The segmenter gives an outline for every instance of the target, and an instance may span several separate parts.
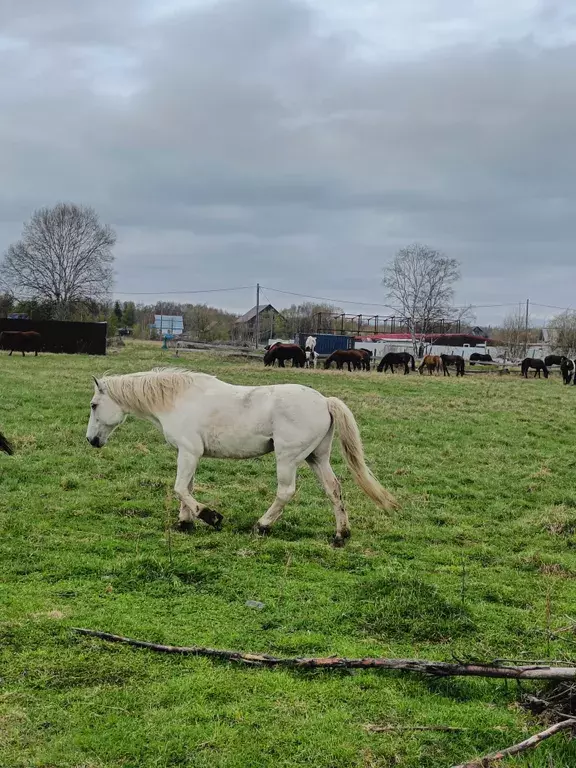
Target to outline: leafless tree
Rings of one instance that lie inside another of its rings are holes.
[[[554,348],[562,354],[573,358],[576,354],[576,312],[567,309],[566,311],[556,316],[550,321],[549,326],[551,334],[551,340]]]
[[[21,240],[9,246],[2,264],[2,275],[22,296],[54,304],[55,316],[62,318],[67,316],[73,307],[90,300],[104,300],[109,294],[112,284],[113,247],[117,238],[111,227],[101,224],[95,211],[91,208],[68,203],[60,203],[51,208],[46,207],[35,211],[29,222],[25,224]]]
[[[525,310],[521,307],[520,306],[504,318],[502,327],[498,334],[500,339],[507,350],[508,355],[513,359],[518,359],[524,356],[529,340],[526,330],[526,319]]]
[[[454,259],[445,257],[442,253],[424,244],[415,243],[399,250],[391,264],[384,269],[383,283],[389,300],[395,304],[402,315],[412,339],[415,355],[418,347],[417,334],[423,334],[435,331],[440,320],[452,317],[457,314],[452,305],[455,282],[460,279],[459,263]]]

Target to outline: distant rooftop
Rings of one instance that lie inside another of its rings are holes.
[[[255,306],[235,321],[235,324],[244,324],[249,322],[256,318],[257,314],[262,314],[265,312],[271,311],[275,313],[275,314],[279,314],[277,310],[270,304],[262,305],[259,309]]]

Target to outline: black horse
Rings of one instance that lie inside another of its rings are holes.
[[[410,371],[409,364],[411,364],[411,370],[415,372],[415,362],[413,356],[406,352],[397,353],[393,352],[388,352],[381,360],[377,368],[377,372],[386,372],[389,367],[392,373],[394,373],[394,365],[404,365],[404,375],[409,374]]]
[[[574,368],[574,362],[568,358],[564,358],[560,364],[560,368],[564,384],[569,384],[573,376]],[[576,386],[576,375],[573,382]]]
[[[539,379],[542,371],[546,379],[548,378],[549,374],[548,370],[543,360],[539,359],[531,358],[526,358],[522,361],[521,368],[522,375],[524,378],[528,378],[528,369],[535,369],[534,379],[537,375]]]
[[[544,363],[546,367],[550,367],[553,365],[557,365],[561,366],[563,362],[568,359],[563,355],[549,355],[544,358]]]
[[[13,455],[13,449],[11,445],[1,432],[0,434],[0,450],[5,452],[9,455]]]
[[[460,355],[450,355],[442,354],[441,357],[444,375],[450,376],[448,368],[450,365],[454,365],[456,369],[456,376],[464,376],[465,372],[465,363],[464,358]]]
[[[470,362],[470,365],[474,365],[476,361],[477,362],[494,362],[490,354],[472,353],[469,358]]]

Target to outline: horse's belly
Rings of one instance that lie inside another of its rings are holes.
[[[245,459],[257,457],[274,451],[274,445],[273,440],[269,437],[258,435],[234,435],[223,433],[217,435],[213,433],[204,436],[204,455],[213,458],[228,458]]]

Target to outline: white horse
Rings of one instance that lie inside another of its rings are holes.
[[[338,427],[343,454],[357,484],[377,504],[387,510],[397,507],[394,497],[377,482],[365,463],[362,443],[354,416],[342,401],[297,384],[283,384],[267,386],[234,386],[209,375],[175,368],[161,368],[147,372],[110,376],[95,381],[95,388],[86,436],[91,445],[98,448],[104,446],[113,431],[130,414],[149,420],[162,430],[167,441],[178,449],[177,474],[174,489],[180,500],[179,529],[190,532],[197,518],[220,530],[222,515],[199,503],[191,494],[192,481],[199,459],[203,456],[218,458],[252,458],[276,451],[278,491],[274,502],[256,524],[255,531],[266,534],[295,493],[297,467],[306,460],[332,503],[336,522],[335,545],[341,546],[350,534],[348,517],[342,502],[340,484],[329,464],[334,427]]]
[[[317,366],[319,358],[319,354],[312,350],[308,349],[305,351],[306,359],[305,367],[309,368],[311,367],[315,369]]]

